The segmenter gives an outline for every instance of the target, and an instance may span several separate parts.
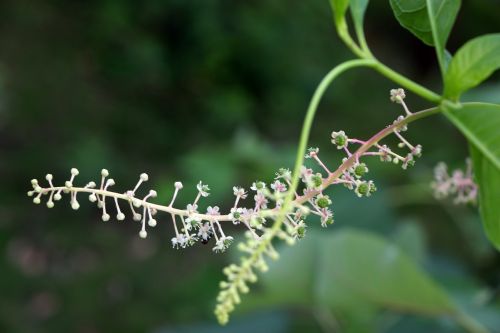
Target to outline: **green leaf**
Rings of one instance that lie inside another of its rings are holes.
[[[464,135],[490,162],[493,166],[500,170],[500,105],[496,104],[480,103],[463,103],[461,107],[453,109],[446,109],[444,113]]]
[[[432,5],[429,9],[425,0],[390,0],[391,6],[396,18],[402,26],[408,30],[425,43],[432,46],[438,46],[437,51],[443,54],[445,45],[453,25],[460,6],[460,0],[432,0],[428,2]],[[433,25],[437,39],[433,39]]]
[[[351,13],[353,20],[356,29],[362,29],[364,18],[365,13],[368,5],[369,0],[351,0],[350,3],[350,7]]]
[[[471,88],[476,86],[486,79],[496,70],[500,68],[500,33],[481,36],[473,39],[462,46],[457,52],[450,63],[445,75],[445,96],[452,99],[458,99],[461,94]]]
[[[500,170],[494,166],[488,158],[487,159],[483,153],[472,144],[471,144],[470,148],[473,164],[475,179],[479,186],[479,206],[485,232],[488,238],[496,248],[496,249],[500,251],[500,207],[498,203],[500,196]]]
[[[443,76],[447,67],[446,62],[445,46],[459,10],[460,6],[460,0],[426,0],[428,15],[432,33],[433,41],[438,59],[441,72]]]
[[[306,238],[294,246],[282,249],[280,259],[267,274],[263,275],[261,281],[265,296],[261,302],[253,302],[253,307],[265,305],[289,304],[326,307],[336,311],[348,309],[359,309],[367,316],[378,308],[388,308],[405,312],[439,315],[456,313],[455,306],[443,290],[402,251],[381,237],[371,233],[346,228],[341,231],[327,234],[311,231]],[[370,283],[366,282],[366,276],[370,276]]]
[[[349,6],[349,0],[330,0],[330,4],[334,13],[334,17],[337,28],[338,30],[340,26],[345,25],[345,14]]]
[[[474,173],[479,189],[479,202],[483,225],[486,235],[496,248],[500,250],[500,207],[498,203],[500,195],[500,105],[483,103],[464,103],[461,108],[449,110],[445,111],[445,115],[457,126],[470,142]]]
[[[355,230],[349,230],[337,233],[325,242],[321,252],[326,254],[321,263],[325,268],[323,273],[328,279],[328,284],[336,284],[356,296],[383,307],[406,312],[419,313],[438,315],[455,313],[456,309],[453,303],[442,289],[403,252],[398,248],[377,235]],[[328,286],[322,293],[323,297],[335,298],[335,294],[329,294]],[[366,281],[366,276],[370,276],[370,283]]]

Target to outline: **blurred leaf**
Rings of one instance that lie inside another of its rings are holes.
[[[500,126],[500,105],[481,103],[469,103],[464,105],[460,108],[445,112],[449,119],[457,126],[470,142],[470,146],[476,180],[479,186],[479,196],[480,210],[483,222],[483,226],[490,241],[494,244],[497,249],[500,249],[500,210],[498,206],[498,199],[500,196],[500,132],[498,129]]]
[[[496,168],[500,170],[500,105],[484,103],[467,103],[458,108],[445,111],[445,114],[474,146],[485,155]]]
[[[440,53],[444,53],[444,47],[454,23],[457,14],[460,6],[460,0],[434,0],[430,1],[432,6],[430,11],[433,15],[429,16],[426,0],[389,0],[396,18],[402,26],[408,30],[425,43],[431,46],[436,46]],[[431,19],[436,29],[437,41],[433,40]]]
[[[380,306],[408,312],[435,314],[450,314],[455,312],[455,307],[444,291],[424,272],[420,270],[410,258],[395,246],[389,243],[385,239],[370,233],[352,230],[337,233],[326,241],[321,249],[322,253],[326,253],[324,265],[326,266],[324,274],[330,277],[333,283],[341,284],[350,291]],[[366,280],[366,276],[370,276],[370,284]],[[328,295],[326,290],[324,295]]]
[[[500,208],[498,204],[498,200],[500,197],[500,170],[493,165],[490,160],[485,157],[472,143],[470,149],[473,162],[475,177],[479,187],[479,198],[480,212],[482,217],[483,225],[486,234],[488,238],[499,251],[500,249]]]
[[[283,249],[280,259],[268,273],[262,276],[262,282],[265,292],[260,301],[254,297],[251,305],[247,304],[247,309],[255,306],[292,304],[296,305],[325,306],[335,311],[346,309],[356,309],[365,313],[375,313],[376,308],[388,308],[405,312],[438,315],[454,314],[456,310],[454,304],[443,290],[402,251],[379,236],[354,229],[346,229],[335,233],[324,233],[310,232],[305,239],[295,246]],[[370,281],[365,280],[370,276]],[[297,265],[302,266],[298,270]]]
[[[231,333],[235,332],[242,333],[267,332],[280,333],[290,332],[291,321],[289,315],[283,312],[274,311],[272,312],[267,312],[251,314],[236,318],[230,321],[227,326],[221,326],[210,322],[186,325],[160,329],[155,331],[157,333]]]
[[[395,244],[417,263],[423,263],[426,256],[426,251],[425,234],[421,227],[418,223],[414,222],[407,222],[398,226],[393,235],[393,239]]]
[[[476,86],[486,79],[496,70],[500,67],[500,34],[495,34],[484,35],[473,39],[464,44],[455,54],[451,62],[445,75],[445,96],[454,99],[458,99],[461,94],[467,90]]]

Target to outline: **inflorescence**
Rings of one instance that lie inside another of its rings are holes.
[[[205,244],[214,239],[213,252],[224,252],[233,241],[233,237],[226,235],[222,227],[223,222],[231,222],[235,225],[242,225],[246,230],[246,241],[238,244],[238,249],[244,253],[240,265],[230,265],[223,270],[228,280],[222,282],[215,313],[222,324],[227,323],[229,314],[240,301],[239,294],[248,292],[247,284],[257,281],[255,269],[262,272],[267,270],[266,258],[277,259],[278,255],[271,242],[276,237],[291,245],[305,236],[307,228],[305,218],[309,215],[316,215],[323,228],[334,223],[334,215],[331,207],[332,199],[322,192],[331,185],[342,185],[351,190],[359,197],[367,197],[377,190],[374,182],[366,178],[369,170],[363,159],[372,156],[378,156],[380,161],[400,164],[403,169],[413,165],[422,152],[421,145],[413,145],[401,134],[407,130],[406,119],[412,115],[404,101],[405,93],[403,89],[392,89],[389,98],[402,106],[406,114],[399,117],[385,130],[393,133],[400,141],[398,147],[407,150],[404,154],[397,153],[386,145],[381,145],[378,141],[384,137],[378,134],[367,141],[347,137],[345,131],[334,131],[331,135],[331,142],[339,150],[346,154],[342,164],[333,172],[320,157],[318,148],[310,148],[304,158],[313,160],[318,166],[318,171],[303,165],[300,171],[300,188],[292,188],[292,172],[287,169],[280,169],[271,183],[267,184],[262,181],[255,181],[250,188],[250,192],[241,187],[233,187],[234,202],[228,213],[222,215],[218,206],[208,206],[204,214],[199,211],[200,200],[209,196],[211,189],[200,181],[197,185],[197,194],[193,201],[184,208],[175,208],[174,203],[183,186],[182,182],[174,182],[175,192],[168,205],[155,204],[149,201],[157,196],[156,191],[151,190],[141,199],[137,194],[139,187],[150,179],[146,173],[141,174],[134,188],[121,193],[109,190],[116,185],[106,169],[102,169],[99,188],[93,180],[83,187],[74,186],[74,181],[79,172],[76,168],[71,169],[71,178],[61,186],[54,186],[52,174],[45,175],[49,187],[42,187],[36,178],[31,181],[33,189],[27,193],[39,205],[43,196],[48,196],[47,207],[52,208],[55,202],[61,200],[63,194],[69,194],[71,207],[76,210],[80,207],[77,196],[81,193],[87,195],[90,202],[95,203],[102,212],[102,221],[109,221],[113,212],[118,221],[125,220],[125,212],[129,210],[132,219],[141,223],[140,238],[147,238],[147,227],[154,228],[158,222],[157,214],[161,211],[170,215],[175,236],[171,240],[173,247],[177,249],[194,245],[198,241]],[[448,178],[445,170],[440,173],[439,193],[458,193],[460,200],[466,200],[471,193],[462,183],[458,174]],[[289,206],[283,203],[288,191],[293,191],[294,199]],[[277,228],[267,222],[279,218],[281,222]],[[249,197],[254,200],[247,208],[241,204]],[[120,200],[125,202],[126,209],[120,206]],[[351,146],[360,146],[356,151]]]
[[[454,204],[475,204],[477,199],[478,191],[478,185],[473,181],[472,164],[469,158],[466,161],[466,168],[465,172],[459,169],[452,170],[451,176],[448,172],[448,167],[444,162],[440,162],[434,169],[434,181],[431,185],[434,191],[434,194],[437,199],[443,199],[454,195]]]

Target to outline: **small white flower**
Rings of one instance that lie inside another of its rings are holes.
[[[243,209],[241,208],[232,208],[230,212],[231,218],[234,225],[239,224],[242,218],[243,213]]]
[[[326,227],[331,224],[333,224],[333,213],[330,209],[326,208],[323,208],[320,210],[321,214],[321,225],[322,227]]]
[[[208,241],[210,238],[212,233],[210,223],[206,222],[205,223],[200,225],[197,236],[202,238],[201,239],[204,241]]]
[[[308,147],[308,151],[307,153],[304,157],[307,159],[308,158],[312,158],[318,154],[319,152],[319,148],[310,147],[309,149]]]
[[[379,148],[380,158],[380,160],[383,162],[391,162],[392,158],[391,154],[390,156],[391,150],[387,145],[384,145]]]
[[[408,128],[406,124],[402,125],[400,125],[395,128],[395,131],[399,132],[403,132],[407,130],[407,128]],[[402,116],[398,116],[398,118],[392,123],[395,125],[399,123],[405,119],[405,117],[401,115]]]
[[[173,248],[177,249],[181,248],[185,248],[187,244],[188,239],[187,238],[184,234],[178,234],[177,236],[172,238],[171,240]]]
[[[396,89],[391,89],[390,92],[390,99],[393,103],[394,102],[401,104],[401,103],[406,96],[405,93],[404,89],[400,88]]]
[[[332,144],[336,145],[337,149],[342,149],[346,147],[347,147],[349,140],[348,142],[348,138],[344,131],[340,131],[336,132],[334,130],[331,135],[332,138],[331,141]]]
[[[218,206],[213,206],[215,207],[209,206],[207,208],[207,214],[210,215],[214,216],[218,216],[220,215],[219,208]]]
[[[290,170],[289,169],[281,168],[280,168],[276,174],[275,180],[276,179],[283,179],[286,181],[290,181],[291,179],[292,174]]]
[[[235,186],[233,188],[233,194],[238,197],[238,195],[241,199],[245,199],[247,196],[247,192],[245,192],[244,188],[239,187]]]
[[[313,174],[313,170],[304,166],[301,166],[300,172],[301,178],[304,183],[308,183],[309,182],[311,177]]]
[[[224,252],[230,245],[233,241],[233,237],[229,236],[223,236],[217,241],[215,246],[212,250],[217,253],[222,252]]]
[[[266,187],[266,184],[264,182],[260,181],[256,181],[255,183],[254,181],[251,187],[251,190],[258,192],[259,192],[263,191]]]
[[[271,184],[271,188],[277,192],[285,192],[287,189],[285,184],[280,182],[281,181],[277,180],[275,182]]]
[[[189,214],[198,213],[197,208],[198,210],[198,205],[194,204],[195,205],[191,204],[189,204],[186,206],[186,210],[187,210]]]
[[[191,215],[187,217],[185,221],[187,230],[189,231],[193,228],[195,228],[195,229],[199,227],[199,223],[201,222],[201,218],[198,217],[193,215]]]
[[[264,194],[260,192],[258,192],[254,197],[255,203],[255,207],[258,209],[266,209],[268,201]]]
[[[197,185],[197,189],[200,194],[204,197],[205,197],[209,196],[209,192],[210,190],[208,186],[209,185],[205,185],[200,181]]]

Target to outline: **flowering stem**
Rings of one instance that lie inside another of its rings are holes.
[[[375,65],[377,61],[370,59],[359,59],[347,61],[333,68],[323,79],[318,86],[312,98],[307,111],[303,125],[298,147],[297,154],[291,182],[291,187],[284,200],[283,204],[272,228],[273,232],[273,235],[278,231],[284,219],[284,213],[287,212],[293,199],[293,194],[299,183],[300,175],[300,170],[303,164],[308,141],[314,117],[322,97],[326,90],[335,78],[344,72],[352,68],[361,67],[371,67]],[[268,244],[261,244],[260,247],[263,251]],[[272,235],[268,238],[271,239]],[[262,243],[267,243],[263,241]]]
[[[395,129],[412,122],[435,114],[441,111],[439,107],[435,107],[414,113],[404,118],[400,121],[385,128],[373,136],[357,149],[358,150],[352,155],[333,172],[328,178],[323,181],[322,188],[324,189],[336,181],[342,174],[346,170],[352,166],[356,161],[356,156],[364,154],[373,146],[377,145],[379,141],[391,134],[392,134]],[[317,190],[309,192],[305,195],[296,200],[298,204],[304,203],[321,192]]]

